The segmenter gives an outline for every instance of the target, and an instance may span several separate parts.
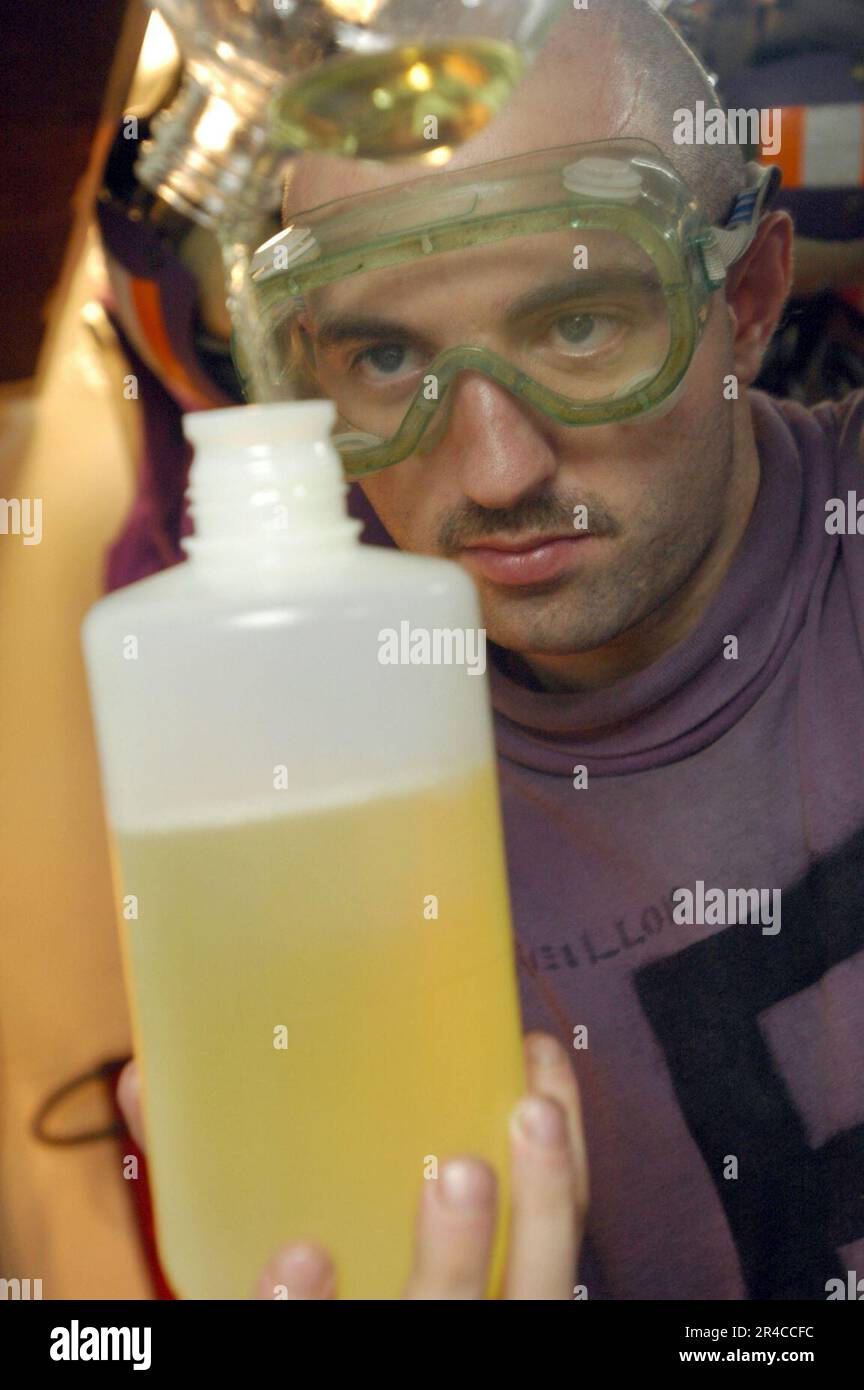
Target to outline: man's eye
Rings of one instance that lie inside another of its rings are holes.
[[[556,340],[555,346],[576,354],[586,354],[604,347],[611,339],[619,326],[615,320],[603,315],[583,313],[559,318],[553,326],[553,333]]]
[[[360,371],[371,380],[376,377],[394,377],[406,368],[410,370],[412,365],[411,360],[412,349],[398,343],[383,343],[363,350],[354,357],[351,363],[352,370]]]

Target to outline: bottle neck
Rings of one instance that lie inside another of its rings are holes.
[[[139,182],[188,218],[214,231],[228,221],[240,233],[248,223],[251,238],[265,217],[279,208],[286,156],[269,143],[268,103],[272,94],[269,87],[233,80],[230,85],[231,102],[196,79],[191,65],[173,105],[156,116],[152,124],[152,138],[142,144],[135,171]]]
[[[356,545],[362,524],[349,516],[346,505],[347,488],[339,456],[327,435],[334,411],[330,402],[313,401],[240,407],[185,416],[184,429],[196,446],[186,494],[196,532],[182,543],[190,559],[222,564],[233,556],[244,561],[254,556],[276,563],[327,555]]]

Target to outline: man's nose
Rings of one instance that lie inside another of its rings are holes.
[[[558,464],[552,441],[538,413],[503,387],[477,372],[464,372],[450,386],[450,399],[443,401],[440,408],[446,413],[446,424],[429,455],[430,467],[440,466],[458,478],[463,494],[485,508],[510,507],[523,496],[539,491],[554,475]]]

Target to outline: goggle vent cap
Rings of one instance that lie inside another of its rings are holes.
[[[562,183],[568,191],[584,196],[627,202],[636,200],[642,192],[642,177],[631,164],[601,156],[588,156],[566,166],[562,172]]]

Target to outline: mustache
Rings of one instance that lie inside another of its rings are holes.
[[[445,556],[453,555],[466,545],[496,535],[505,535],[516,543],[521,539],[545,532],[567,532],[572,529],[574,535],[591,534],[600,537],[615,537],[621,532],[621,526],[611,511],[595,494],[583,493],[572,498],[561,496],[541,496],[523,499],[512,507],[500,508],[485,508],[470,502],[445,518],[438,531],[439,552]],[[583,507],[586,524],[581,524],[582,511]]]

